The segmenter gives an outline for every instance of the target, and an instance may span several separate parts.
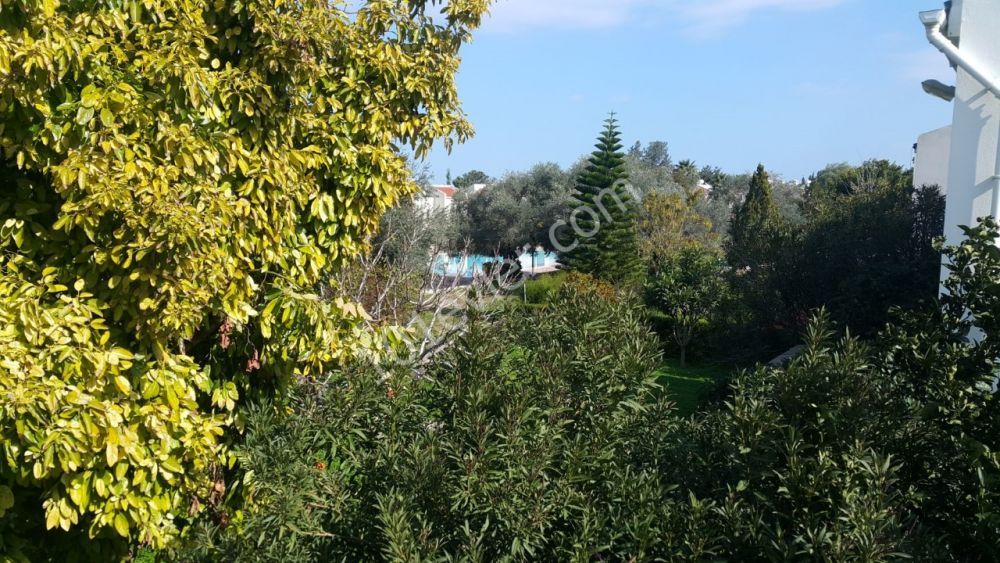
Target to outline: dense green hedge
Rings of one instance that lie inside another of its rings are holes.
[[[274,404],[260,405],[249,414],[248,438],[239,455],[253,503],[224,530],[208,526],[185,557],[207,560],[266,560],[305,561],[395,559],[435,559],[446,555],[492,561],[508,555],[516,559],[589,559],[600,553],[653,556],[682,549],[683,538],[670,536],[664,518],[671,516],[669,493],[652,462],[657,457],[648,439],[679,423],[655,382],[660,350],[633,303],[620,300],[611,287],[579,277],[558,292],[555,306],[544,311],[507,310],[490,319],[471,312],[466,334],[420,378],[405,368],[386,375],[373,368],[361,368],[300,389],[290,417]]]
[[[925,312],[906,313],[871,342],[837,337],[825,314],[809,325],[806,353],[786,369],[763,369],[740,375],[725,406],[687,419],[678,416],[655,381],[658,344],[644,324],[640,307],[608,286],[584,277],[570,277],[547,308],[469,313],[468,331],[424,372],[359,368],[299,388],[291,405],[261,404],[249,412],[246,442],[238,452],[246,503],[242,510],[204,522],[177,559],[206,561],[455,560],[887,561],[907,557],[922,561],[988,561],[1000,558],[1000,410],[992,388],[1000,351],[1000,255],[993,243],[1000,233],[992,223],[970,231],[970,242],[949,252],[954,271],[945,298]],[[967,341],[974,320],[985,336],[974,344]]]

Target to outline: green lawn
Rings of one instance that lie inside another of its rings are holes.
[[[660,382],[665,388],[669,396],[677,405],[679,414],[686,416],[694,413],[705,403],[711,390],[716,386],[718,382],[727,380],[731,374],[731,370],[718,366],[693,366],[681,367],[678,360],[668,360],[658,372]]]

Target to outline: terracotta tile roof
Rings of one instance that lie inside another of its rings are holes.
[[[443,195],[447,198],[452,199],[456,192],[457,192],[457,188],[450,186],[436,186],[437,191]]]

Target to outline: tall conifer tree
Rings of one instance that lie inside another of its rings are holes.
[[[570,223],[574,232],[574,247],[562,255],[562,262],[569,269],[589,274],[614,283],[624,283],[634,280],[640,270],[636,229],[637,212],[635,202],[629,193],[621,137],[613,112],[605,122],[605,127],[585,169],[578,178],[573,197],[573,209]]]
[[[735,212],[731,222],[730,239],[727,249],[727,257],[734,274],[733,282],[734,288],[761,323],[768,323],[780,317],[780,300],[775,293],[773,280],[774,266],[782,240],[783,220],[774,201],[769,176],[763,165],[759,165],[751,180],[749,190],[744,202]]]
[[[730,265],[737,270],[762,270],[773,258],[773,251],[781,230],[781,216],[775,203],[768,173],[761,163],[757,169],[751,180],[748,193],[744,202],[735,212],[732,220],[730,232],[731,238],[728,251]]]

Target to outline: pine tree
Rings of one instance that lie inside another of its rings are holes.
[[[614,283],[627,283],[635,279],[640,270],[636,229],[637,215],[635,202],[629,193],[620,133],[613,112],[605,123],[605,127],[584,171],[579,176],[573,196],[573,209],[569,224],[573,227],[575,247],[562,255],[562,262],[569,269],[589,274]]]

